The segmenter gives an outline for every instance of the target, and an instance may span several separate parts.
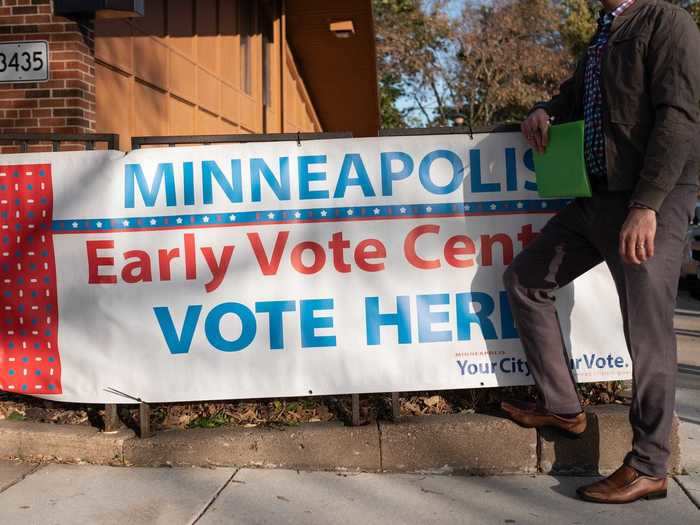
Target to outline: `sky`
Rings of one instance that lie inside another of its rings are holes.
[[[450,0],[447,12],[451,18],[456,18],[460,13],[465,3],[465,0]]]

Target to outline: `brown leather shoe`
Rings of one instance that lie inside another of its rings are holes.
[[[665,498],[667,494],[667,477],[657,478],[645,475],[627,465],[623,465],[611,475],[604,479],[589,485],[581,487],[577,490],[578,495],[584,500],[598,503],[619,504],[632,502],[642,498],[649,500]]]
[[[567,418],[559,416],[536,406],[534,403],[518,402],[509,402],[503,401],[500,408],[507,413],[514,422],[526,428],[530,428],[553,427],[563,431],[567,434],[574,437],[581,437],[587,426],[587,419],[584,411],[572,418]]]

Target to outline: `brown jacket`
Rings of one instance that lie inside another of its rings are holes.
[[[603,124],[606,141],[608,189],[612,191],[632,191],[631,200],[658,210],[666,196],[678,184],[697,184],[700,173],[700,32],[689,14],[682,9],[661,0],[637,0],[613,21],[609,43],[602,62],[601,85],[603,96]],[[560,92],[549,101],[535,106],[543,108],[558,122],[583,119],[585,55],[579,62],[573,76],[561,85]]]

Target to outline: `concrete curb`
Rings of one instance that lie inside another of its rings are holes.
[[[382,470],[398,472],[455,472],[480,475],[489,474],[537,473],[537,435],[534,430],[524,429],[503,418],[479,414],[458,415],[423,416],[402,418],[399,422],[393,423],[380,422],[382,461]]]
[[[108,465],[120,465],[124,463],[123,453],[124,443],[135,438],[134,432],[125,428],[115,433],[103,433],[92,427],[72,425],[61,425],[46,423],[0,421],[0,459],[20,459],[25,461],[38,462],[51,461],[73,463],[90,463]]]
[[[242,429],[238,427],[161,432],[150,438],[128,440],[124,445],[124,462],[128,465],[156,466],[161,465],[179,465],[255,467],[271,467],[310,470],[327,470],[342,469],[358,471],[378,471],[380,467],[379,433],[376,425],[357,427],[345,427],[340,423],[315,423],[295,427]]]
[[[575,440],[547,431],[541,433],[519,427],[508,420],[483,414],[464,414],[402,418],[396,423],[385,422],[361,427],[345,427],[339,423],[314,423],[282,428],[227,428],[166,431],[147,439],[137,439],[129,429],[108,435],[90,427],[7,421],[0,421],[0,459],[19,459],[30,461],[84,462],[98,464],[138,466],[219,466],[281,468],[307,470],[323,470],[463,473],[485,475],[524,473],[595,474],[608,472],[618,468],[630,447],[631,435],[627,417],[628,408],[618,405],[589,408],[589,427],[581,440]],[[681,473],[677,419],[673,428],[670,473]]]

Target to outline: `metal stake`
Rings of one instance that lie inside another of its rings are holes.
[[[352,394],[352,426],[360,426],[360,413],[359,398],[359,394]]]
[[[118,431],[121,425],[118,415],[117,408],[116,404],[105,404],[104,423],[104,432],[114,432]]]
[[[150,427],[150,406],[144,402],[139,403],[139,416],[140,434],[140,438],[146,438],[151,437],[152,433]]]
[[[392,418],[393,421],[398,421],[400,417],[400,411],[399,392],[392,392],[391,395]]]

